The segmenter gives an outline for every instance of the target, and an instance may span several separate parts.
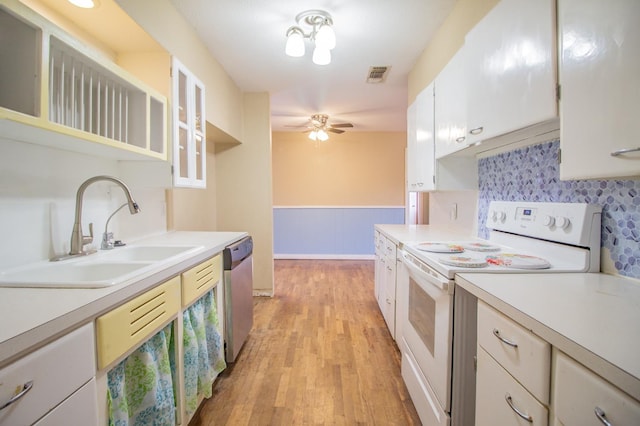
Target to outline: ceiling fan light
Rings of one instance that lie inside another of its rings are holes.
[[[322,129],[321,129],[317,131],[317,139],[321,141],[325,141],[329,139],[329,137],[327,133]]]
[[[287,32],[287,40],[285,48],[285,52],[288,56],[295,57],[302,57],[305,53],[304,37],[301,30],[296,27],[291,27]]]
[[[330,63],[331,61],[331,54],[329,49],[324,49],[318,46],[316,46],[314,50],[312,59],[315,64],[320,65],[326,65]]]
[[[321,25],[315,37],[316,46],[325,49],[332,50],[336,44],[336,40],[335,33],[331,25],[325,23]]]
[[[317,140],[317,136],[318,136],[316,131],[314,129],[311,133],[310,131],[309,137],[308,135],[309,139],[310,139],[314,141]]]

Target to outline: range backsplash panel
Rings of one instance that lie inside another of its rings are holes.
[[[490,232],[485,226],[490,200],[550,202],[583,202],[597,204],[603,206],[601,246],[609,251],[612,263],[621,275],[640,279],[640,179],[628,180],[560,180],[558,159],[560,144],[559,139],[518,149],[479,160],[479,200],[478,204],[479,226],[478,230],[480,238],[488,238]]]

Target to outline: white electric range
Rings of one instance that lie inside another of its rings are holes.
[[[455,292],[455,273],[557,273],[600,272],[601,206],[573,203],[549,203],[492,201],[485,225],[491,230],[489,239],[446,240],[413,242],[404,245],[400,256],[403,266],[398,279],[399,303],[402,309],[400,346],[402,353],[402,374],[410,394],[423,423],[444,426],[473,424],[475,407],[475,376],[473,366],[475,351],[475,326],[476,322],[475,299],[471,299],[461,291]]]

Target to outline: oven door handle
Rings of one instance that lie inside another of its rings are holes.
[[[431,270],[428,266],[424,264],[423,268],[418,267],[414,262],[419,261],[403,250],[402,255],[403,264],[405,264],[409,270],[419,277],[427,281],[442,291],[447,292],[450,290],[449,280],[441,276],[436,272]]]

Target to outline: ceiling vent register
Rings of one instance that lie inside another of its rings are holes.
[[[367,77],[366,82],[372,84],[381,83],[385,82],[389,71],[391,67],[389,66],[371,66]]]

